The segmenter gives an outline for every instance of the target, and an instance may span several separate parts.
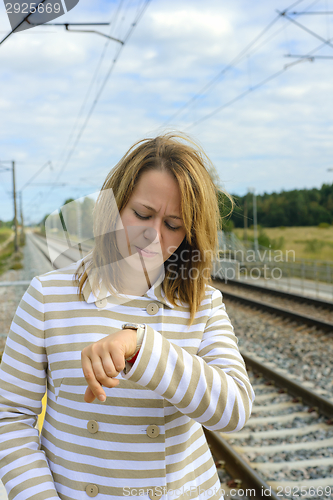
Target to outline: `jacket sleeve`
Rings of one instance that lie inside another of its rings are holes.
[[[214,290],[212,294],[212,308],[202,338],[200,346],[196,355],[192,355],[182,348],[172,343],[151,327],[147,326],[142,345],[137,358],[132,367],[127,366],[122,373],[123,377],[157,393],[176,407],[183,413],[200,423],[209,430],[228,432],[240,430],[249,418],[254,398],[254,393],[248,377],[243,359],[238,350],[236,337],[222,301],[222,296],[220,290]]]
[[[8,336],[0,368],[0,476],[6,488],[9,500],[59,500],[45,454],[41,449],[38,430],[36,426],[37,419],[42,410],[42,400],[46,387],[46,378],[47,362],[44,344],[44,311],[42,285],[38,279],[34,278],[19,305]]]

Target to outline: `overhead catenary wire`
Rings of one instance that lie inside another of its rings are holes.
[[[90,108],[86,118],[77,135],[74,143],[71,149],[68,154],[63,166],[57,176],[55,181],[59,181],[58,180],[67,166],[77,146],[97,104],[110,77],[118,60],[120,55],[131,35],[133,31],[142,17],[148,6],[151,0],[145,0],[144,4],[141,10],[137,15],[134,21],[131,25],[127,33],[124,38],[124,44],[119,47],[117,52],[107,73],[102,83]]]
[[[313,61],[312,54],[324,46],[326,42],[319,46],[314,49],[305,56],[303,56],[298,60],[290,64],[286,65],[280,70],[267,77],[263,80],[235,97],[217,108],[203,117],[194,122],[187,127],[186,126],[186,130],[193,127],[217,114],[226,108],[230,106],[236,102],[242,99],[247,95],[254,91],[263,86],[270,81],[276,78],[282,74],[287,70],[292,67],[298,64],[307,60],[311,62]]]
[[[333,44],[330,41],[326,40],[322,37],[316,33],[311,30],[300,23],[299,23],[285,14],[285,12],[280,12],[278,11],[280,15],[284,17],[291,22],[316,38],[322,41],[323,43],[328,45],[333,48]]]
[[[128,41],[134,30],[138,24],[145,12],[151,0],[144,0],[142,8],[137,13],[133,21],[124,38],[123,37],[124,44],[119,47],[112,61],[111,65],[100,86],[92,104],[89,110],[88,114],[75,139],[75,141],[67,156],[61,169],[56,177],[54,181],[52,181],[50,189],[44,194],[43,198],[50,194],[56,186],[56,184],[67,166],[91,117],[94,110],[110,77],[119,58],[123,49]]]
[[[3,190],[7,197],[8,196],[10,199],[12,196],[12,194],[8,191],[6,190],[3,182],[0,182],[1,186]],[[0,171],[0,178],[1,176],[1,175],[3,171],[1,169]]]
[[[329,15],[333,14],[333,11],[319,11],[317,12],[290,12],[289,15],[295,15],[299,16],[304,15]]]
[[[80,119],[82,115],[89,97],[92,89],[97,77],[104,59],[107,49],[110,44],[111,40],[107,39],[105,43],[100,57],[94,73],[92,77],[87,91],[80,109],[67,141],[65,146],[59,158],[61,159],[64,155],[69,146],[77,128]],[[109,34],[111,34],[114,29],[118,19],[120,11],[125,0],[120,0],[116,11],[113,17],[110,22],[111,28]]]
[[[321,56],[323,55],[314,56],[300,55],[286,54],[285,57],[296,58],[302,58],[314,60],[317,59],[333,59],[333,56]]]
[[[1,163],[11,163],[11,161],[7,160],[2,160],[1,162],[0,160],[0,174],[7,171],[11,171],[11,168],[9,167],[5,167],[1,165]],[[4,183],[1,182],[2,189],[3,189],[7,196],[11,198],[12,197],[12,193],[11,192],[6,190],[4,186]]]
[[[183,111],[192,104],[195,100],[214,86],[226,72],[233,68],[237,64],[243,60],[247,55],[250,50],[271,28],[280,18],[280,14],[279,14],[243,49],[241,51],[235,58],[203,87],[181,107],[168,119],[162,124],[162,127],[165,127],[179,115]],[[291,5],[283,12],[286,12],[300,3],[305,0],[298,0]]]
[[[21,191],[27,187],[27,186],[31,184],[34,179],[48,166],[50,166],[52,169],[52,165],[51,161],[48,161],[25,183],[23,187],[21,187],[20,191]]]
[[[231,69],[244,58],[247,57],[247,53],[264,34],[278,21],[280,16],[278,16],[270,22],[259,35],[246,46],[235,58],[214,77],[192,97],[183,105],[167,120],[162,124],[162,127],[165,127],[179,115],[183,111],[188,107],[194,103],[196,99],[213,87],[227,71]]]
[[[17,26],[0,41],[0,45],[2,45],[12,34],[16,32],[17,28],[18,28],[26,21],[27,21],[30,16],[34,14],[30,12]],[[41,0],[38,4],[38,5],[34,7],[37,10],[39,6],[39,5],[43,4],[46,0]]]

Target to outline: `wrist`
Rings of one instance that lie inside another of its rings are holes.
[[[126,323],[121,326],[124,330],[128,330],[136,333],[136,346],[134,352],[129,356],[125,358],[125,360],[133,364],[138,354],[143,341],[144,336],[146,328],[146,324]]]

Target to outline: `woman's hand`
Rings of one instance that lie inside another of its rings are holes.
[[[83,349],[81,355],[82,367],[85,378],[88,384],[88,387],[85,393],[84,400],[89,403],[93,401],[96,397],[101,401],[105,401],[106,397],[105,391],[103,390],[102,385],[111,388],[118,385],[119,381],[114,378],[125,368],[125,359],[133,355],[136,349],[137,341],[137,334],[135,330],[129,329],[123,329],[112,334],[99,341],[94,343]]]

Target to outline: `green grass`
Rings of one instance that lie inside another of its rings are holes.
[[[18,270],[23,268],[22,262],[23,254],[20,247],[18,252],[15,252],[15,245],[14,241],[12,241],[4,247],[0,252],[0,275],[4,273],[9,270]],[[24,245],[24,238],[22,242]]]
[[[0,230],[0,245],[6,241],[11,235],[13,232],[12,230],[6,227],[1,227]]]
[[[281,248],[282,251],[294,250],[296,259],[313,259],[329,261],[333,261],[333,225],[323,226],[322,224],[320,227],[316,226],[298,227],[289,227],[263,228],[263,231],[270,241]],[[237,228],[234,231],[237,237],[243,239],[243,229]],[[248,229],[248,237],[253,238],[253,230]],[[270,247],[274,249],[274,244]]]

